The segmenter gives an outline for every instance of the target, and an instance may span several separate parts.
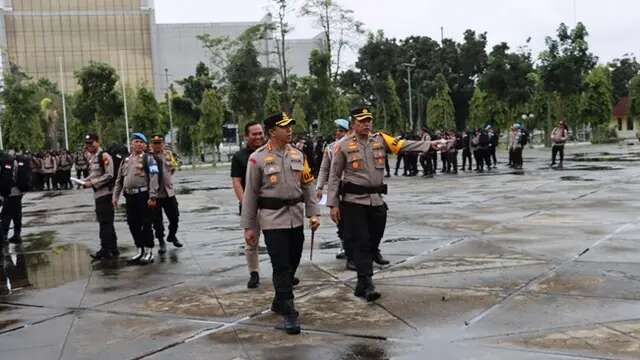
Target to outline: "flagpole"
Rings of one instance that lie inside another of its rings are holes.
[[[65,143],[65,149],[69,151],[68,130],[68,126],[66,109],[65,88],[63,72],[63,65],[62,56],[57,59],[59,60],[60,80],[60,89],[62,100],[63,119],[64,123]]]

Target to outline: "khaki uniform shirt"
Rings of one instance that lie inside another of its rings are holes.
[[[138,192],[145,192],[144,187],[149,193],[149,198],[157,198],[159,185],[158,178],[159,169],[153,157],[149,154],[143,153],[138,155],[132,154],[123,161],[120,166],[113,193],[113,199],[118,200],[123,191],[125,195],[130,193],[135,194]],[[146,155],[148,163],[148,174],[145,169],[144,164],[144,159]]]
[[[104,196],[113,194],[110,186],[108,186],[114,176],[114,170],[112,157],[107,153],[100,149],[94,154],[90,154],[90,169],[89,176],[84,181],[90,181],[95,191],[93,196],[97,199]],[[102,159],[98,159],[98,155],[102,153]]]
[[[77,152],[74,158],[75,168],[79,170],[83,170],[88,168],[88,163],[87,158],[84,152]]]
[[[241,226],[245,229],[255,229],[260,228],[264,230],[283,229],[289,229],[303,226],[303,209],[307,217],[320,215],[314,190],[314,178],[302,152],[290,145],[286,145],[285,149],[274,149],[269,141],[267,144],[257,149],[249,158],[244,196],[242,203]],[[258,208],[258,201],[260,197],[284,199],[295,199],[303,197],[305,206],[301,203],[291,206],[286,206],[277,210]]]
[[[551,135],[551,139],[554,145],[564,145],[567,139],[567,132],[564,128],[556,127],[552,131]]]
[[[328,182],[329,178],[329,173],[333,156],[333,147],[338,141],[334,141],[326,146],[324,150],[317,181],[316,189],[321,191]]]
[[[354,135],[343,138],[334,145],[334,154],[331,166],[329,179],[327,205],[331,207],[339,206],[340,198],[340,182],[350,183],[367,187],[377,187],[383,184],[385,165],[385,152],[389,151],[396,154],[402,152],[427,152],[431,146],[431,141],[398,140],[388,135],[380,133],[375,133],[364,139]],[[384,204],[382,194],[344,194],[341,201],[370,206],[380,206]]]
[[[57,168],[57,162],[55,157],[51,155],[46,155],[43,160],[42,163],[42,173],[45,174],[53,174],[56,172]]]
[[[173,181],[173,175],[175,171],[175,159],[173,155],[170,150],[166,150],[162,153],[153,153],[153,156],[156,162],[162,171],[161,172],[161,179],[159,179],[160,184],[159,185],[158,198],[168,198],[176,196]]]

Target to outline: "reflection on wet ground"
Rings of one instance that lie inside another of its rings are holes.
[[[380,250],[393,264],[375,268],[375,282],[383,297],[371,305],[352,295],[357,273],[345,270],[345,262],[334,257],[342,246],[324,208],[323,224],[316,236],[314,260],[309,262],[309,231],[297,277],[302,281],[294,290],[304,334],[295,338],[273,329],[281,320],[269,310],[273,294],[270,263],[262,239],[259,247],[261,286],[254,290],[247,289],[248,274],[236,200],[229,182],[228,167],[177,172],[177,191],[182,215],[178,236],[185,247],[169,249],[149,266],[131,266],[126,259],[135,252],[122,205],[116,210],[116,227],[121,255],[117,260],[91,262],[88,254],[97,250],[99,242],[91,191],[52,191],[25,195],[23,243],[2,248],[0,263],[0,358],[233,359],[476,359],[480,360],[579,359],[639,359],[640,281],[637,204],[640,151],[623,146],[567,147],[564,169],[550,168],[550,150],[526,148],[524,170],[512,170],[502,161],[495,170],[483,173],[438,174],[434,179],[395,177],[388,179],[390,194],[385,198],[391,208]]]

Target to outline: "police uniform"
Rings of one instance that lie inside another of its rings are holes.
[[[300,330],[293,301],[293,279],[300,262],[304,240],[303,223],[305,212],[307,217],[314,217],[320,215],[314,190],[314,178],[302,152],[288,144],[279,149],[274,147],[271,140],[267,144],[257,149],[249,158],[246,180],[246,185],[242,204],[241,225],[243,229],[262,229],[273,270],[273,282],[275,294],[271,310],[285,317],[285,328],[289,334],[297,334]],[[281,113],[268,117],[264,122],[267,133],[274,127],[289,127],[296,123],[285,114]]]
[[[405,151],[426,152],[431,148],[431,141],[419,141],[399,140],[382,133],[375,133],[363,138],[356,134],[344,138],[335,145],[329,180],[327,205],[332,208],[341,206],[341,217],[344,221],[346,235],[354,245],[354,256],[358,274],[358,283],[354,295],[373,301],[381,295],[376,292],[371,279],[373,272],[372,262],[384,233],[387,216],[387,207],[382,197],[387,191],[387,186],[383,183],[384,173],[384,156],[386,151],[397,153]],[[365,106],[351,111],[352,122],[374,118]]]
[[[89,173],[88,177],[84,179],[94,189],[95,208],[98,224],[99,222],[99,235],[101,244],[101,248],[93,257],[96,259],[117,257],[119,254],[117,247],[117,237],[114,226],[114,209],[112,203],[112,184],[114,176],[114,169],[113,160],[109,154],[101,149],[98,149],[94,154],[90,154],[89,167]],[[98,136],[94,134],[90,134],[85,136],[85,143],[92,143],[99,140]]]
[[[84,151],[77,151],[74,157],[74,164],[76,171],[76,177],[80,179],[81,178],[88,176],[88,161],[86,155]]]
[[[157,196],[157,206],[152,210],[153,214],[153,228],[160,245],[161,251],[164,252],[164,236],[163,209],[169,222],[168,228],[169,232],[166,240],[178,247],[183,247],[176,237],[179,221],[179,209],[173,182],[173,175],[177,167],[177,162],[172,152],[165,149],[162,153],[152,153],[153,157],[159,169],[159,188]],[[153,135],[150,142],[158,142],[163,143],[165,138],[161,135]]]
[[[3,238],[7,239],[11,222],[13,222],[13,235],[8,241],[15,244],[21,243],[22,213],[22,205],[23,193],[18,186],[18,174],[21,167],[28,166],[26,163],[31,160],[26,157],[18,155],[13,161],[13,185],[8,196],[5,197],[0,216],[3,235]]]
[[[44,157],[41,163],[41,172],[43,176],[43,182],[47,190],[50,190],[52,186],[56,186],[54,176],[57,170],[57,162],[55,157],[51,153],[47,152]]]
[[[333,149],[336,145],[336,143],[341,139],[335,139],[337,140],[327,145],[324,150],[317,181],[316,190],[318,192],[322,192],[326,184],[328,184],[330,169],[333,157]],[[347,261],[346,269],[351,270],[355,270],[355,265],[353,262],[353,255],[351,243],[347,239],[345,235],[343,221],[339,221],[337,225],[337,234],[341,242],[342,249],[344,250],[344,254],[339,254],[338,258],[346,257]],[[349,132],[349,121],[342,119],[334,120],[336,127]]]
[[[115,185],[113,195],[114,204],[123,192],[126,199],[126,209],[127,223],[138,251],[136,255],[129,260],[133,263],[146,264],[153,262],[152,250],[154,246],[152,227],[152,210],[147,203],[151,199],[157,199],[159,186],[158,179],[159,170],[153,156],[144,152],[130,155],[121,163]],[[138,139],[147,142],[143,134],[135,133],[132,138],[134,140]]]

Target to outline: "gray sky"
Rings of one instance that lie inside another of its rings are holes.
[[[440,26],[444,27],[445,37],[461,40],[463,31],[468,28],[481,32],[487,32],[489,41],[488,52],[494,44],[505,41],[514,49],[524,44],[528,36],[532,38],[530,46],[535,57],[544,47],[545,36],[553,35],[561,21],[573,27],[575,20],[584,22],[590,34],[589,41],[592,52],[599,57],[600,62],[607,62],[626,53],[640,54],[640,0],[447,0],[336,0],[342,5],[355,11],[356,18],[365,23],[366,30],[382,29],[388,37],[403,38],[410,35],[425,35],[440,40]],[[155,0],[157,22],[209,22],[256,21],[262,18],[266,12],[269,0]],[[311,20],[297,16],[291,16],[290,22],[295,28],[291,38],[302,38],[311,37],[319,33],[320,29],[314,28]],[[346,59],[350,64],[355,61],[356,55],[352,54]],[[298,5],[305,0],[297,0]]]

